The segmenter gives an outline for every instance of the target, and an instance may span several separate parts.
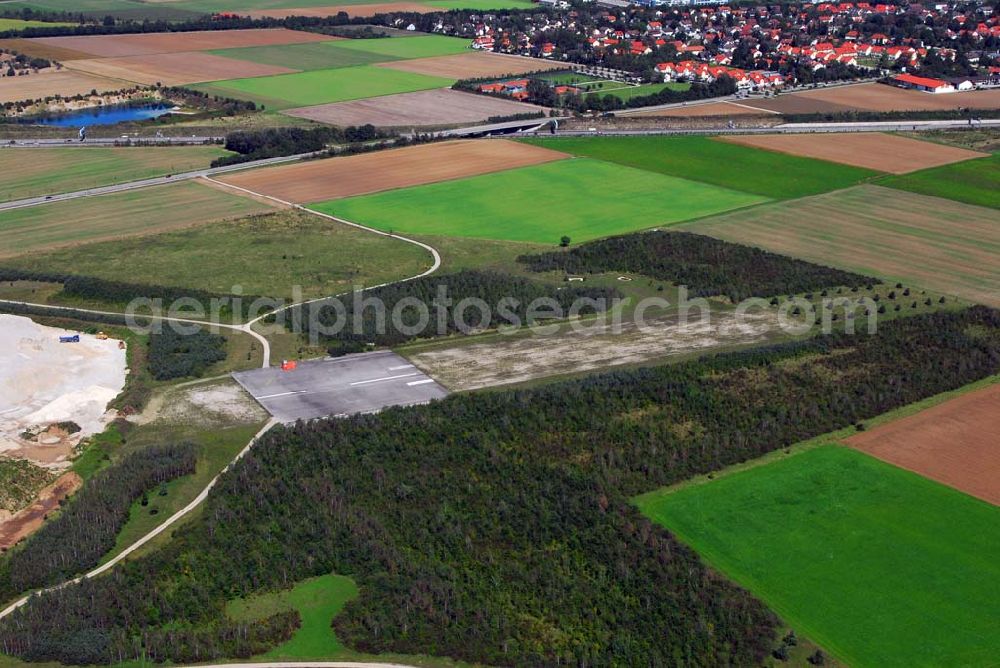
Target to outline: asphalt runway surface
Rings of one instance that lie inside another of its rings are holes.
[[[283,371],[279,366],[233,373],[233,377],[242,386],[275,418],[283,422],[332,416],[341,417],[353,414],[376,412],[390,406],[404,406],[424,403],[447,396],[447,390],[403,358],[390,350],[300,362],[295,370]]]

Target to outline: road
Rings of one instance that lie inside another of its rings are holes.
[[[829,123],[793,123],[751,128],[743,127],[685,128],[621,129],[570,130],[560,129],[553,135],[547,129],[531,133],[521,133],[539,137],[554,136],[643,136],[666,135],[742,135],[765,134],[810,134],[833,133],[890,132],[906,132],[951,129],[992,128],[1000,127],[1000,119],[989,119],[976,122],[972,125],[966,120],[891,121]]]

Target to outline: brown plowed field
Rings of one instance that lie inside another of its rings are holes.
[[[48,45],[40,42],[36,39],[18,38],[0,39],[0,48],[50,60],[63,61],[90,57],[89,54],[66,48]]]
[[[102,93],[133,87],[134,84],[124,81],[100,77],[85,73],[66,70],[56,71],[50,68],[39,73],[26,76],[10,77],[0,77],[0,103],[39,99],[58,94],[67,97],[82,94],[88,94],[93,90]]]
[[[165,85],[177,85],[240,78],[285,74],[299,71],[283,67],[255,63],[201,52],[179,52],[140,56],[80,60],[67,62],[67,67],[99,75],[127,80],[145,84],[161,83]]]
[[[857,110],[875,111],[948,110],[964,107],[981,108],[1000,108],[1000,89],[939,94],[932,94],[875,83],[867,83],[792,93],[768,99],[742,101],[749,106],[785,113],[818,113]]]
[[[0,550],[8,549],[41,527],[47,514],[57,509],[60,502],[78,489],[82,484],[82,480],[79,475],[74,472],[68,472],[43,489],[34,503],[20,511],[5,521],[0,522]]]
[[[870,169],[898,174],[905,173],[986,156],[971,150],[894,135],[879,133],[856,133],[852,134],[786,134],[729,136],[719,137],[724,141],[778,152],[836,162]]]
[[[436,89],[425,91],[383,96],[373,98],[308,107],[282,112],[290,115],[339,126],[361,125],[367,123],[380,127],[391,127],[440,126],[481,122],[491,117],[547,110],[540,107],[519,102],[447,89]]]
[[[250,29],[244,30],[183,32],[84,36],[46,37],[29,40],[50,46],[68,49],[101,58],[119,57],[259,46],[265,46],[326,41],[338,38],[311,33],[284,29]]]
[[[457,79],[489,77],[545,70],[565,69],[564,65],[546,62],[538,59],[509,55],[478,52],[380,63],[375,66],[432,76]]]
[[[727,102],[714,102],[712,103],[683,106],[633,114],[627,114],[627,117],[701,117],[734,116],[772,116],[772,112],[750,108],[741,104],[734,104]]]
[[[538,164],[566,158],[565,153],[505,140],[487,141],[466,140],[417,146],[260,169],[221,177],[220,181],[284,200],[299,203],[316,202],[460,178]]]
[[[352,17],[370,17],[380,13],[403,12],[426,13],[443,10],[414,2],[397,2],[395,3],[382,3],[351,5],[334,5],[317,7],[253,10],[244,13],[254,18],[284,18],[290,16],[323,17],[335,15],[341,12],[346,12]]]
[[[848,444],[877,458],[944,484],[996,505],[1000,505],[1000,383],[965,394],[911,416],[885,424],[846,439]]]

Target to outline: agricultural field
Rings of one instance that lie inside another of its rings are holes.
[[[461,54],[469,51],[471,41],[466,39],[436,35],[421,35],[407,38],[361,39],[340,41],[336,46],[340,48],[399,59],[412,59]]]
[[[277,66],[254,63],[201,52],[174,52],[170,53],[67,61],[66,66],[72,70],[149,85],[178,85],[211,81],[236,77],[259,77],[290,73],[298,70]]]
[[[673,176],[740,190],[774,199],[790,199],[847,187],[877,175],[874,171],[735,145],[707,137],[655,137],[590,137],[582,138],[528,139],[523,141],[579,156],[598,159]]]
[[[235,286],[241,286],[243,294],[288,298],[293,297],[293,286],[301,287],[301,298],[308,299],[348,291],[356,286],[373,285],[416,274],[430,266],[431,258],[426,251],[414,245],[365,232],[303,213],[283,211],[159,234],[94,243],[56,251],[38,252],[4,259],[1,266],[26,269],[55,268],[70,273],[124,282],[188,288],[230,295]]]
[[[853,111],[952,110],[961,107],[980,109],[990,109],[1000,107],[1000,90],[969,91],[938,95],[903,89],[878,83],[863,83],[795,92],[764,99],[754,98],[740,102],[747,106],[787,114],[831,113]]]
[[[359,66],[390,60],[389,56],[352,49],[343,49],[338,47],[339,41],[329,41],[300,44],[282,45],[213,50],[208,53],[218,56],[254,63],[303,71]]]
[[[695,104],[682,104],[670,108],[651,111],[643,111],[639,113],[628,113],[627,117],[676,117],[680,118],[697,117],[728,117],[751,116],[766,116],[772,113],[754,109],[739,104],[728,102],[710,102]]]
[[[286,111],[285,115],[343,127],[370,123],[378,127],[396,127],[408,130],[421,126],[442,126],[478,123],[491,117],[536,112],[548,112],[546,108],[510,100],[459,91],[448,88],[381,96],[372,98],[300,108]],[[409,63],[418,63],[421,61],[403,61]]]
[[[64,36],[35,38],[30,41],[48,46],[67,49],[88,54],[92,57],[105,58],[199,51],[258,46],[320,42],[334,40],[335,38],[313,33],[276,28],[221,31],[197,31],[191,32]]]
[[[764,248],[776,252],[912,285],[994,306],[1000,306],[1000,269],[995,260],[1000,248],[1000,229],[997,225],[995,210],[888,188],[866,185],[786,203],[770,204],[743,212],[704,219],[685,227],[688,231]]]
[[[28,76],[6,77],[0,78],[0,103],[40,99],[56,95],[67,97],[88,94],[93,90],[102,93],[116,91],[131,86],[128,82],[65,69],[58,71],[50,68]]]
[[[221,177],[222,182],[295,203],[317,202],[348,197],[489,173],[564,159],[566,155],[555,151],[502,140],[483,142],[472,140],[460,140],[441,143],[427,144],[349,156],[344,156],[248,171]]]
[[[901,174],[984,157],[981,153],[886,133],[861,133],[848,135],[832,134],[805,134],[741,135],[721,137],[724,141],[766,150],[850,165],[857,167],[896,174]]]
[[[460,79],[500,76],[512,73],[541,70],[557,66],[555,65],[524,57],[511,55],[479,52],[470,52],[451,55],[394,61],[383,63],[378,66],[433,76]]]
[[[211,94],[248,99],[272,109],[282,109],[315,105],[451,86],[453,80],[385,69],[368,65],[335,69],[319,70],[269,77],[227,80],[193,86],[198,90]]]
[[[0,32],[13,31],[17,31],[29,28],[59,27],[75,25],[75,24],[63,22],[47,22],[31,20],[27,20],[4,18],[0,18]]]
[[[251,199],[237,196],[193,182],[175,184],[0,212],[0,226],[4,231],[5,243],[0,255],[6,257],[95,241],[159,232],[259,213],[272,208]]]
[[[929,478],[1000,507],[1000,455],[996,435],[1000,433],[1000,384],[992,384],[977,390],[962,394],[937,405],[901,419],[889,422],[845,439],[846,444],[879,459]]]
[[[1000,509],[939,484],[845,447],[824,445],[748,467],[707,482],[659,490],[636,499],[642,512],[692,546],[708,563],[760,597],[791,626],[852,666],[928,665],[987,665],[1000,651],[996,622],[1000,615],[1000,566],[994,557],[1000,549]]]
[[[910,173],[905,175],[888,177],[878,180],[877,184],[925,195],[946,198],[969,204],[1000,209],[1000,154],[994,154],[989,157],[969,160],[945,166]]]
[[[84,148],[53,148],[33,149],[28,161],[23,151],[14,149],[0,150],[0,172],[5,175],[0,187],[0,200],[7,201],[44,195],[69,192],[169,174],[174,174],[208,167],[212,160],[231,153],[218,146],[179,147],[160,148],[129,147],[115,148],[96,147]]]
[[[763,197],[591,159],[576,159],[348,199],[314,204],[316,210],[381,229],[413,234],[448,235],[557,244],[563,234],[579,241],[676,222],[764,202]]]

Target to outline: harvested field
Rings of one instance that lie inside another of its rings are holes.
[[[672,108],[626,115],[630,117],[705,117],[728,116],[765,116],[772,115],[772,112],[750,108],[741,104],[726,102],[714,102],[710,103],[680,106]]]
[[[383,63],[377,66],[428,75],[454,79],[461,79],[499,76],[544,70],[560,69],[564,67],[557,63],[552,63],[537,59],[511,55],[476,52],[454,55],[440,56]]]
[[[35,39],[21,38],[9,38],[0,40],[0,48],[51,60],[64,61],[91,57],[86,53],[67,48],[44,44]]]
[[[1000,89],[939,94],[932,94],[876,83],[866,83],[791,93],[768,99],[754,99],[741,102],[749,106],[787,114],[808,113],[821,113],[858,110],[875,111],[949,110],[961,107],[982,108],[1000,108]]]
[[[0,551],[5,551],[19,542],[41,527],[48,514],[59,508],[61,502],[82,486],[83,481],[76,472],[67,472],[50,485],[44,488],[34,502],[5,521],[0,522]]]
[[[99,93],[110,92],[134,86],[133,84],[119,80],[96,76],[85,73],[66,70],[58,71],[48,69],[28,76],[8,77],[0,77],[0,103],[39,99],[57,95],[68,97],[80,94],[88,94],[94,89]]]
[[[292,202],[317,202],[454,179],[543,163],[566,158],[565,154],[550,150],[502,140],[488,142],[466,140],[409,147],[372,153],[318,160],[251,171],[220,177],[220,181]]]
[[[199,52],[177,52],[159,54],[69,61],[67,67],[92,74],[126,80],[144,84],[178,85],[226,79],[286,74],[299,71],[285,67],[257,63]]]
[[[1000,505],[1000,397],[1000,383],[967,393],[913,415],[881,425],[867,432],[860,433],[847,439],[847,444],[884,461],[914,472],[996,505]]]
[[[17,209],[0,213],[0,224],[5,240],[0,256],[18,255],[43,249],[71,246],[79,243],[159,232],[249,215],[272,210],[270,206],[190,181],[166,186],[160,186]]]
[[[495,116],[546,111],[545,108],[509,100],[479,95],[448,89],[429,90],[300,108],[283,112],[289,115],[339,126],[361,125],[368,123],[381,127],[437,126],[479,122]],[[410,63],[421,61],[404,61]]]
[[[277,9],[253,10],[244,13],[254,18],[284,18],[289,16],[326,17],[345,12],[352,17],[370,17],[381,13],[402,12],[427,13],[442,10],[438,8],[423,4],[412,2],[397,2],[393,3],[382,3],[347,5],[331,5],[327,6]]]
[[[29,40],[52,47],[64,48],[102,58],[119,57],[246,47],[326,41],[338,38],[312,33],[280,29],[261,29],[159,33],[83,36],[45,37]]]
[[[761,247],[775,252],[926,288],[935,292],[954,295],[995,307],[1000,307],[1000,232],[995,210],[868,184],[841,191],[800,199],[791,203],[760,206],[750,210],[705,219],[686,226],[685,230],[743,244]],[[920,295],[914,295],[903,304],[904,309]]]
[[[982,157],[986,155],[960,148],[883,133],[864,133],[860,134],[786,134],[729,136],[719,137],[724,141],[767,150],[841,163],[896,174],[900,174]]]
[[[498,335],[485,342],[432,347],[426,351],[417,346],[407,356],[410,361],[453,391],[466,390],[525,382],[541,378],[588,372],[624,365],[635,365],[738,346],[767,343],[778,335],[776,313],[766,313],[747,317],[742,325],[729,313],[715,313],[713,322],[698,320],[678,325],[676,316],[647,322],[643,328],[631,321],[621,324],[621,332],[615,332],[611,324],[601,321],[580,324],[580,331],[575,332],[564,326],[558,334],[508,337]]]

